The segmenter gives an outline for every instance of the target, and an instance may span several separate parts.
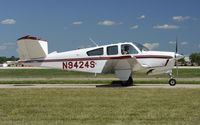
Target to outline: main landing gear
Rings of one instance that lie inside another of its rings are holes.
[[[172,73],[169,73],[170,78],[168,83],[169,83],[170,86],[175,86],[176,84],[176,79],[173,78]]]
[[[124,86],[132,86],[133,84],[133,80],[131,76],[130,76],[128,80],[126,81],[121,81],[121,85]]]
[[[121,81],[121,85],[124,86],[132,86],[133,84],[133,80],[131,76],[130,76],[128,80],[126,81]],[[173,76],[172,73],[170,73],[168,74],[170,78],[168,82],[170,86],[175,86],[176,84],[176,80]]]

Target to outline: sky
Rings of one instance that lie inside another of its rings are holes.
[[[58,52],[67,51],[78,48],[95,46],[89,39],[91,38],[99,45],[115,43],[119,42],[132,41],[138,42],[148,47],[152,50],[167,51],[175,51],[175,45],[176,37],[178,40],[178,48],[179,53],[188,55],[194,52],[200,52],[200,0],[0,0],[0,56],[8,56],[6,57],[14,56],[18,57],[16,40],[21,37],[27,35],[36,36],[48,41],[49,52],[58,51]]]

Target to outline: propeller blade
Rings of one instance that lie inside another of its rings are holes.
[[[177,58],[178,48],[178,37],[176,37],[176,44],[175,57],[176,69],[176,77],[178,77],[178,62]]]
[[[176,37],[176,51],[174,52],[178,53],[178,39]]]

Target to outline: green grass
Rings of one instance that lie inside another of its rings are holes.
[[[196,125],[200,123],[200,89],[142,89],[110,88],[105,89],[0,89],[0,124],[3,125],[51,125],[60,125],[64,124],[75,125],[131,125],[138,124],[142,125],[146,124],[151,125],[181,125]]]
[[[53,69],[1,69],[0,72],[0,78],[8,77],[9,79],[9,77],[22,78],[31,78],[36,77],[37,79],[37,77],[41,78],[43,77],[47,78],[60,77],[64,77],[69,78],[73,76],[74,77],[95,77],[95,75],[91,73],[77,72],[63,70]]]
[[[0,81],[0,84],[110,84],[113,82],[110,80],[20,80],[14,81],[16,80],[12,80],[10,81]]]
[[[0,70],[0,78],[8,77],[9,79],[9,77],[22,78],[52,78],[59,77],[64,78],[62,77],[67,78],[75,77],[73,78],[82,77],[88,78],[87,77],[91,78],[95,77],[95,74],[93,73],[79,72],[63,70],[55,69],[4,69]],[[97,74],[97,77],[114,77],[114,75],[112,74]]]
[[[181,78],[199,78],[200,76],[200,68],[195,68],[193,69],[178,69],[178,77]],[[140,73],[136,73],[135,77],[141,78],[146,77],[147,78],[152,77],[156,78],[154,77],[162,78],[166,78],[167,77],[166,74],[148,76]],[[177,74],[177,70],[175,69],[173,69],[173,75],[176,76]]]
[[[94,73],[90,73],[78,72],[69,71],[54,69],[1,69],[0,72],[0,78],[6,78],[4,77],[11,78],[39,78],[53,78],[57,77],[72,78],[82,77],[87,78],[95,78],[95,77]],[[200,69],[179,69],[179,77],[184,78],[190,78],[199,77],[200,75]],[[135,73],[134,76],[134,77],[139,78],[161,77],[164,78],[168,76],[164,75],[148,76],[147,75],[139,73]],[[102,77],[107,78],[112,78],[115,76],[112,74],[97,74],[97,77],[100,78]],[[174,74],[176,74],[176,70],[172,70],[174,71]]]
[[[17,125],[58,125],[63,124],[78,125],[82,124],[83,125],[119,125],[124,124],[128,125],[139,124],[158,125],[162,124],[169,125],[180,125],[178,124],[184,125],[193,124],[195,125],[200,123],[200,89],[140,89],[132,88],[134,89],[120,88],[99,88],[97,89],[0,89],[0,125],[8,125],[12,124]],[[96,78],[92,73],[74,72],[52,69],[5,69],[7,70],[0,69],[0,78],[46,78],[43,80],[22,80],[0,81],[0,84],[53,84],[80,83],[85,84],[89,83],[104,84],[111,84],[112,80],[51,80],[51,78]],[[160,79],[138,79],[134,81],[137,84],[153,83],[162,84],[167,84],[169,78],[165,75],[151,76],[145,76],[142,74],[138,73],[133,76],[139,78],[162,78]],[[184,78],[196,78],[200,76],[200,69],[179,69],[179,77]],[[200,81],[193,81],[183,80],[177,80],[177,84],[200,84]],[[114,78],[114,75],[110,74],[98,74],[97,78]]]
[[[97,74],[97,76],[94,75],[94,73],[92,73],[76,72],[54,69],[1,69],[0,72],[0,78],[4,79],[4,78],[9,80],[2,80],[1,79],[0,84],[67,84],[71,83],[84,84],[92,83],[99,84],[110,84],[113,82],[110,80],[100,80],[97,78],[114,78],[116,77],[112,74]],[[133,78],[143,78],[139,80],[137,79],[134,80],[135,84],[155,84],[153,83],[160,84],[167,84],[169,79],[167,75],[163,75],[149,76],[140,73],[136,73]],[[179,78],[198,78],[200,75],[200,69],[179,69]],[[200,81],[195,81],[192,79],[184,79],[186,80],[177,79],[177,84],[200,84]],[[36,79],[29,80],[31,79],[26,79],[20,80],[20,78],[36,78]],[[85,79],[83,81],[81,78],[94,78],[89,80]],[[60,80],[56,80],[51,78],[61,78]],[[149,78],[159,78],[157,79],[150,79],[149,81]],[[71,78],[69,79],[61,79],[63,78]],[[174,73],[176,73],[176,70],[174,70]],[[143,79],[144,78],[146,78],[148,79]],[[12,79],[12,78],[14,78],[16,79]]]

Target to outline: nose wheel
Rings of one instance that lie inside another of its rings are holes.
[[[174,78],[170,78],[169,82],[168,82],[170,86],[175,86],[176,84],[176,80]]]
[[[170,86],[175,86],[176,84],[176,79],[173,78],[172,73],[169,73],[170,78],[168,82]]]

